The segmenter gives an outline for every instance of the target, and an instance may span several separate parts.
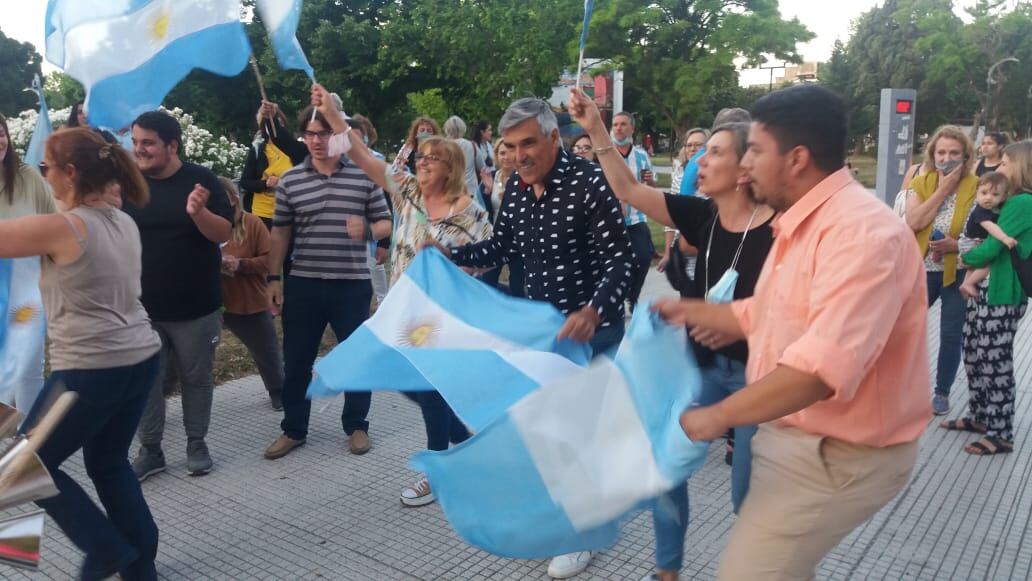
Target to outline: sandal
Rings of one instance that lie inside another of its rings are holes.
[[[1013,452],[1013,444],[1005,441],[995,436],[985,436],[979,440],[971,443],[964,447],[964,451],[970,454],[984,456],[1009,453]]]
[[[970,418],[961,418],[954,420],[945,420],[940,423],[939,427],[948,430],[952,430],[963,431],[981,434],[985,434],[987,430],[985,426],[976,422]]]

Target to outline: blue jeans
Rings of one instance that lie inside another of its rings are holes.
[[[619,345],[622,340],[625,330],[623,320],[608,327],[599,327],[588,343],[592,350],[592,357],[600,355],[613,348]]]
[[[117,572],[125,580],[147,580],[158,579],[154,562],[158,546],[158,530],[128,458],[129,449],[159,370],[159,356],[155,354],[143,362],[130,366],[102,369],[54,371],[25,422],[25,426],[33,426],[56,385],[78,394],[77,401],[38,453],[60,492],[56,497],[36,501],[85,555],[80,576],[83,580],[105,579]],[[81,448],[87,473],[104,508],[103,512],[71,477],[60,469],[61,463]]]
[[[658,570],[679,571],[682,566],[684,543],[689,517],[689,506],[687,482],[682,482],[670,491],[656,499],[653,511],[654,526],[656,537],[656,562]],[[702,392],[699,404],[705,406],[716,404],[745,386],[745,364],[717,354],[709,365],[702,368]],[[751,463],[751,440],[757,430],[757,426],[734,427],[735,443],[731,473],[731,497],[733,510],[736,514],[748,491]]]
[[[440,394],[434,390],[427,392],[421,392],[403,393],[404,396],[418,404],[421,409],[427,435],[427,449],[433,451],[443,451],[448,449],[450,444],[459,444],[470,438],[471,434]]]
[[[628,236],[634,253],[632,279],[627,298],[632,306],[636,305],[647,276],[651,263],[654,247],[647,223],[633,224],[627,227]]]
[[[284,418],[281,423],[282,430],[289,437],[296,440],[307,438],[311,406],[306,394],[312,375],[312,370],[326,326],[330,326],[339,342],[343,341],[367,319],[373,290],[369,280],[318,279],[292,276],[287,276],[284,290],[283,325],[284,382],[282,400],[284,407]],[[371,392],[347,392],[341,418],[344,432],[350,435],[356,430],[368,431],[367,417],[371,403]]]
[[[935,388],[935,395],[948,396],[961,362],[963,330],[966,312],[966,300],[960,293],[959,288],[965,276],[965,270],[957,270],[956,281],[951,285],[943,287],[943,272],[927,272],[928,302],[930,308],[937,299],[941,299],[940,330],[940,339]]]

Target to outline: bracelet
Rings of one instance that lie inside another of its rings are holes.
[[[593,148],[593,150],[596,155],[600,155],[608,153],[614,150],[615,146],[611,143],[610,145],[602,147],[597,148]]]
[[[267,275],[266,280],[268,282],[273,282],[280,281],[281,279],[281,275],[276,274],[278,275]]]

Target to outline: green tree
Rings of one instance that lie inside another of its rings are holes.
[[[776,0],[656,0],[649,2],[634,0],[600,0],[596,5],[586,52],[589,57],[609,58],[625,71],[625,102],[627,108],[663,121],[679,135],[692,125],[710,123],[715,112],[741,95],[734,59],[743,57],[751,64],[758,64],[768,57],[793,62],[801,61],[796,44],[814,37],[797,19],[787,21],[781,18]],[[576,40],[570,40],[567,49],[576,51]]]
[[[43,82],[45,95],[49,107],[54,110],[70,107],[76,103],[84,100],[85,94],[83,86],[77,81],[68,75],[60,71],[53,71],[45,76]]]
[[[0,31],[0,112],[8,116],[16,116],[19,112],[36,106],[37,98],[34,93],[24,90],[31,87],[34,76],[41,74],[41,66],[42,58],[31,44],[10,38]]]

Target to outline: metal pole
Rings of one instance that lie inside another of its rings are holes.
[[[986,80],[987,86],[986,109],[984,113],[987,134],[995,129],[993,124],[991,103],[992,101],[993,85],[998,83],[993,79],[993,74],[998,67],[1005,63],[1012,62],[1017,63],[1021,61],[1014,57],[1007,57],[998,61],[991,66],[988,71]]]

